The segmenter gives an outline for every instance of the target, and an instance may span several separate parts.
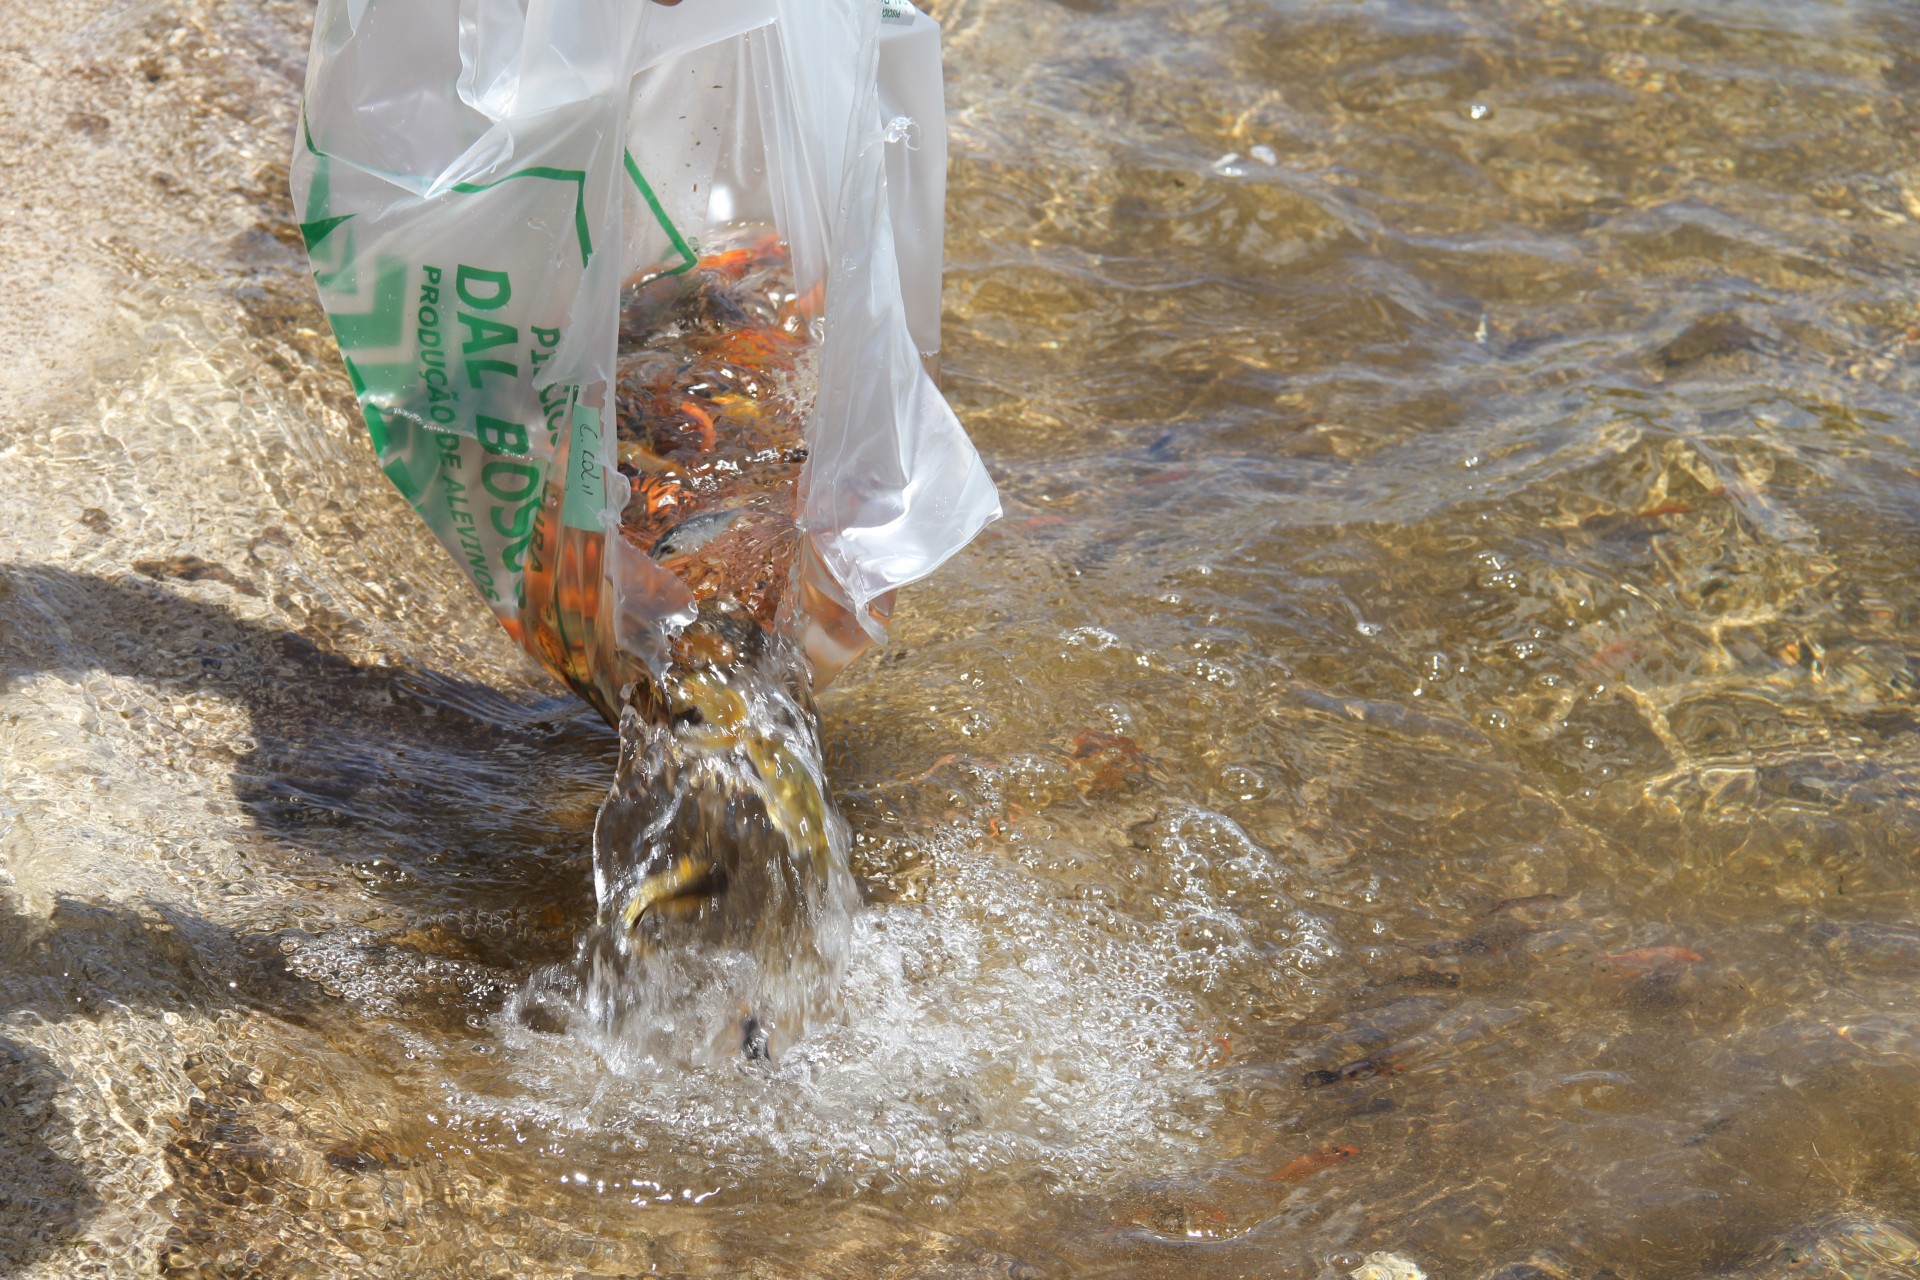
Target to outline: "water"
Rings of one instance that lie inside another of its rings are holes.
[[[555,1034],[586,1037],[615,1070],[635,1065],[714,1066],[741,1057],[762,1061],[805,1039],[808,1022],[831,1008],[846,971],[856,893],[848,865],[848,836],[822,771],[816,715],[806,694],[806,668],[797,650],[776,638],[760,654],[697,669],[670,668],[662,684],[662,699],[675,714],[666,722],[645,719],[630,705],[622,711],[619,768],[593,828],[593,868],[598,917],[572,962],[540,974],[509,1008],[508,1019]]]
[[[613,1027],[515,1016],[595,931],[593,826],[619,747],[593,713],[527,668],[371,462],[307,283],[283,185],[308,8],[180,4],[13,6],[0,19],[0,530],[0,1271],[20,1275],[1337,1276],[1388,1250],[1442,1277],[1912,1275],[1919,1214],[1914,696],[1920,175],[1913,158],[1920,19],[1901,3],[1522,3],[945,3],[954,136],[945,384],[1005,491],[1009,518],[900,605],[893,642],[819,698],[826,776],[845,813],[858,906],[831,1005],[762,1061],[640,1045]]]

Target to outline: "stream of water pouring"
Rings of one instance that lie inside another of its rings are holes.
[[[848,865],[846,828],[828,794],[804,666],[789,644],[773,640],[750,658],[671,676],[666,684],[674,714],[670,722],[651,721],[630,707],[622,714],[619,770],[594,826],[594,869],[599,918],[570,963],[542,973],[521,997],[523,1018],[584,1033],[625,1064],[765,1058],[799,1037],[808,1018],[828,1010],[848,964],[856,892]]]

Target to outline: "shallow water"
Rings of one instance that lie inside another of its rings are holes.
[[[309,11],[296,3],[31,4],[0,23],[0,1245],[0,1274],[1331,1277],[1389,1250],[1442,1277],[1914,1274],[1920,1206],[1914,567],[1920,546],[1920,164],[1914,157],[1920,14],[1899,3],[1228,3],[946,2],[953,141],[945,385],[1004,488],[1009,518],[902,604],[894,639],[821,698],[829,776],[848,815],[862,897],[837,1008],[765,1065],[678,1066],[510,1016],[534,976],[569,959],[594,920],[592,826],[615,746],[593,715],[526,667],[371,461],[306,278],[283,187]]]

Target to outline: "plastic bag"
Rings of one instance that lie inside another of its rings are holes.
[[[619,532],[635,487],[616,465],[616,347],[623,284],[692,271],[705,257],[758,236],[779,242],[792,274],[790,324],[805,323],[816,375],[797,498],[801,544],[786,622],[821,684],[881,633],[894,589],[930,573],[1000,512],[994,486],[926,368],[937,359],[945,139],[937,31],[928,17],[892,0],[691,0],[674,8],[629,0],[321,0],[291,183],[314,274],[381,466],[446,546],[516,640],[615,720],[624,686],[667,662],[666,641],[695,616],[690,588]]]

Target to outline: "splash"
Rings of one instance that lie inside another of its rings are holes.
[[[953,1193],[984,1180],[1036,1176],[1050,1189],[1100,1187],[1136,1174],[1143,1161],[1164,1172],[1185,1168],[1214,1120],[1207,1069],[1218,1061],[1217,1012],[1192,988],[1239,976],[1263,963],[1259,946],[1245,941],[1197,952],[1192,919],[1216,904],[1200,885],[1176,882],[1157,910],[1131,911],[1101,895],[1065,895],[954,828],[935,824],[914,837],[938,869],[921,901],[871,904],[847,919],[845,974],[798,1038],[782,1023],[769,1062],[749,1062],[738,1048],[735,1005],[652,991],[611,1019],[595,1017],[636,996],[610,950],[552,971],[500,1020],[510,1082],[488,1088],[469,1075],[448,1106],[564,1147],[569,1166],[611,1180],[637,1176],[732,1197],[745,1188],[918,1196]],[[752,981],[750,956],[676,950],[647,975],[674,983]],[[690,1064],[649,1019],[668,1009],[687,1040],[711,1039],[699,1062]],[[1228,831],[1185,833],[1220,856],[1230,851]]]
[[[829,1009],[848,965],[856,893],[848,866],[846,830],[827,789],[804,665],[789,642],[756,630],[754,650],[733,660],[674,670],[661,684],[669,715],[665,721],[623,711],[619,767],[594,829],[594,869],[599,918],[570,964],[543,974],[522,994],[520,1015],[532,1025],[558,1021],[625,1065],[763,1058],[801,1035],[809,1018]],[[695,628],[709,635],[721,630],[728,612],[715,608]]]

